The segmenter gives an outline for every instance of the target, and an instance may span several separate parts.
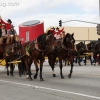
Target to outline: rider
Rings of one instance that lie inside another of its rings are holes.
[[[64,30],[61,34],[62,38],[65,36],[65,32]]]
[[[57,39],[60,39],[61,38],[61,34],[60,36],[61,32],[64,30],[64,26],[60,31],[58,27],[57,26],[54,37]]]
[[[7,38],[6,43],[9,43],[10,38],[8,36],[8,32],[7,32],[5,24],[2,24],[2,26],[0,30],[0,44],[2,44],[4,39]]]
[[[53,33],[54,36],[56,34],[55,29],[53,26],[51,29],[50,27],[50,32]]]
[[[0,22],[3,24],[5,24],[7,32],[8,31],[11,29],[11,25],[12,21],[9,19],[8,18],[7,23],[2,20],[1,15],[0,18]]]
[[[15,31],[13,24],[12,26],[11,24],[11,28],[8,32],[11,37],[11,44],[12,42],[12,37],[13,35],[17,35],[16,29]]]

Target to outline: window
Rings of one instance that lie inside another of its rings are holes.
[[[26,42],[30,41],[29,40],[29,31],[26,31]]]

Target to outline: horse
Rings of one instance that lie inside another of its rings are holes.
[[[10,65],[10,75],[13,76],[14,76],[13,73],[14,67],[13,63],[9,64],[8,62],[10,62],[16,59],[20,56],[21,56],[21,50],[20,52],[21,48],[21,44],[20,37],[18,35],[14,35],[13,38],[12,44],[7,45],[4,49],[3,56],[5,60],[6,64],[7,71],[7,75],[9,75],[9,71],[8,68]],[[20,64],[18,64],[19,69],[20,68]],[[19,72],[20,77],[21,75],[21,73]]]
[[[96,43],[95,42],[91,42],[86,45],[87,49],[88,50],[92,52],[93,53],[94,52],[94,48]],[[91,65],[93,65],[93,60],[91,59],[91,55],[89,55],[89,60],[90,58]],[[92,54],[92,56],[93,56],[93,55]]]
[[[72,62],[71,63],[71,67],[70,74],[69,73],[68,77],[71,78],[71,76],[73,68],[72,51],[73,52],[74,51],[74,47],[75,39],[73,38],[74,34],[75,33],[71,34],[67,33],[64,38],[63,38],[61,42],[63,42],[59,44],[62,44],[55,48],[57,49],[53,50],[51,50],[53,51],[49,53],[49,56],[51,56],[47,58],[50,58],[47,60],[51,60],[53,61],[49,62],[50,67],[51,65],[52,70],[53,74],[52,72],[54,78],[55,76],[56,78],[56,74],[54,72],[54,67],[56,59],[56,57],[58,57],[60,65],[60,71],[61,79],[64,79],[64,77],[62,73],[62,60],[65,60],[67,57],[68,61]]]
[[[34,79],[36,79],[38,74],[39,69],[38,66],[38,60],[40,60],[40,81],[44,81],[44,79],[42,77],[42,69],[45,55],[48,50],[47,49],[47,45],[53,44],[51,45],[53,45],[56,39],[55,38],[53,35],[54,34],[48,34],[50,35],[45,34],[41,34],[41,35],[36,38],[38,39],[29,42],[26,46],[27,47],[22,46],[22,51],[24,56],[25,55],[23,58],[26,66],[27,72],[28,70],[29,77],[32,81],[31,72],[31,66],[32,62],[34,62],[36,70],[36,72],[34,76]]]
[[[62,60],[66,59],[67,57],[68,61],[70,61],[71,67],[70,74],[68,76],[70,79],[72,74],[73,68],[73,52],[75,49],[74,50],[74,45],[75,41],[73,41],[73,36],[74,34],[67,33],[64,38],[62,44],[62,48],[58,49],[57,53],[59,60],[60,67],[60,71],[61,79],[64,79],[63,72],[62,74],[62,69],[63,65],[62,64]]]
[[[76,60],[76,62],[75,60],[76,64],[78,59],[78,63],[81,67],[81,62],[80,64],[81,60],[80,58],[83,58],[79,56],[84,56],[85,57],[85,61],[84,62],[86,66],[86,56],[87,55],[83,54],[87,52],[87,49],[85,43],[81,42],[77,44],[75,46],[75,51],[73,55],[74,55],[73,58],[73,60],[75,56]]]
[[[94,47],[94,52],[93,53],[94,57],[93,55],[94,61],[94,67],[96,65],[97,55],[99,55],[98,60],[98,65],[100,65],[100,42],[97,42]]]

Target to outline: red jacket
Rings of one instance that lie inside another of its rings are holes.
[[[51,30],[49,31],[55,35],[56,34],[61,34],[59,33],[63,32],[64,28],[63,28],[57,32],[55,30]]]
[[[1,23],[6,25],[6,30],[12,29],[11,28],[11,24],[4,22],[1,18]]]
[[[52,32],[54,36],[56,33],[54,30],[50,30],[51,34]]]
[[[57,32],[55,33],[60,34],[62,31],[63,33],[64,28],[63,28]]]

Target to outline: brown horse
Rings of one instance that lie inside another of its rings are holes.
[[[45,54],[46,56],[46,52],[48,52],[48,47],[47,49],[48,45],[52,44],[53,45],[54,44],[56,39],[55,38],[53,35],[54,34],[46,35],[48,34],[43,34],[39,36],[36,40],[37,41],[34,40],[29,42],[26,46],[22,46],[22,54],[26,56],[23,57],[26,67],[27,71],[28,71],[29,77],[32,81],[31,72],[31,65],[34,60],[34,62],[36,70],[36,72],[34,76],[34,79],[36,79],[38,74],[39,69],[38,66],[38,59],[40,62],[40,81],[43,81],[42,74],[42,70]]]
[[[73,36],[75,35],[73,34],[71,34],[67,33],[63,39],[61,47],[59,47],[54,51],[51,53],[52,61],[53,62],[49,64],[52,64],[50,65],[52,69],[53,73],[53,77],[55,77],[56,76],[54,72],[54,67],[56,59],[57,56],[59,58],[60,68],[60,73],[62,80],[64,77],[62,73],[62,69],[63,65],[62,67],[62,61],[66,59],[66,57],[69,62],[70,60],[71,66],[70,75],[69,73],[68,77],[71,78],[71,76],[73,68],[73,54],[72,56],[74,49],[75,51],[74,46],[75,40]]]
[[[13,76],[14,65],[11,63],[12,64],[7,63],[16,59],[20,56],[21,56],[21,43],[20,39],[18,35],[14,35],[13,38],[12,44],[10,44],[6,46],[5,47],[3,53],[3,58],[4,58],[6,62],[7,74],[8,76],[9,74],[8,66],[9,67],[10,65],[10,75]]]

